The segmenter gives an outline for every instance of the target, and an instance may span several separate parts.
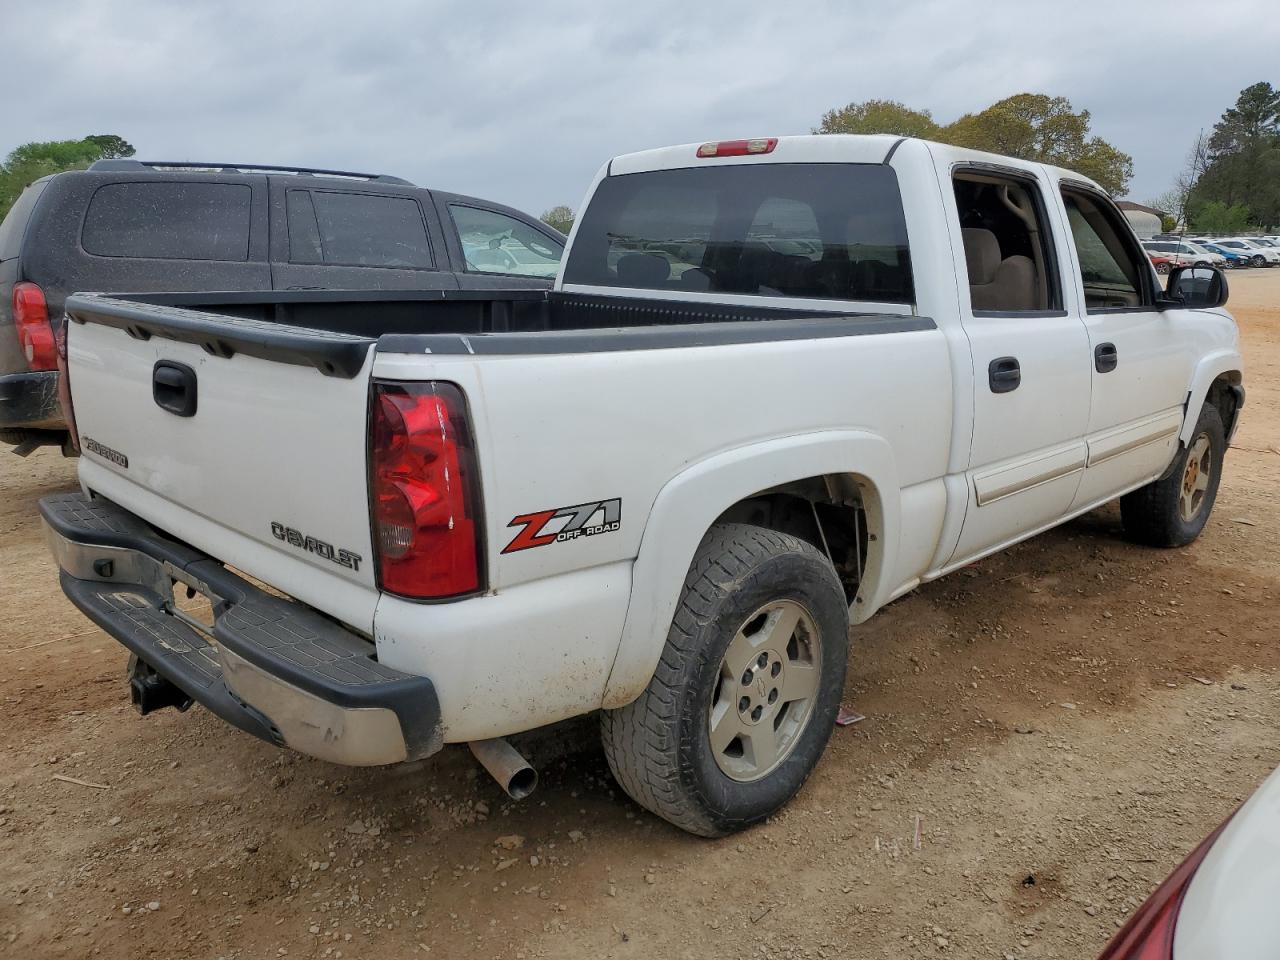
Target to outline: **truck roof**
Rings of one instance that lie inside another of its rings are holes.
[[[1080,173],[1051,165],[929,141],[889,134],[860,135],[848,134],[812,134],[770,138],[777,143],[770,151],[734,156],[699,156],[699,148],[709,143],[726,142],[713,140],[663,147],[614,157],[607,165],[607,175],[619,175],[713,164],[752,162],[779,163],[886,163],[903,144],[915,141],[941,147],[953,154],[961,154],[968,160],[1030,170],[1045,166],[1066,177],[1088,183],[1101,190],[1095,182]]]

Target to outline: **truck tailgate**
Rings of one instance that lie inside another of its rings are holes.
[[[205,552],[365,632],[371,632],[377,598],[369,522],[366,446],[370,340],[92,297],[70,299],[67,347],[70,390],[82,449],[81,484]]]

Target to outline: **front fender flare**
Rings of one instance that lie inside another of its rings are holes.
[[[1236,350],[1223,350],[1209,354],[1200,360],[1193,374],[1183,426],[1179,436],[1180,442],[1185,446],[1190,444],[1200,410],[1206,399],[1210,386],[1216,379],[1224,374],[1241,374],[1243,367],[1241,355]]]
[[[862,488],[869,525],[876,538],[869,546],[865,573],[856,603],[861,621],[893,590],[883,577],[895,568],[899,526],[899,486],[895,459],[886,439],[864,431],[833,430],[773,439],[729,450],[688,467],[661,488],[649,513],[633,570],[631,594],[619,648],[604,693],[602,707],[613,710],[635,700],[649,683],[662,652],[687,573],[700,542],[717,517],[738,501],[783,483],[828,474],[851,474]]]

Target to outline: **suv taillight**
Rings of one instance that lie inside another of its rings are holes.
[[[35,283],[25,281],[14,284],[12,294],[12,313],[17,336],[30,370],[35,371],[45,371],[57,369],[57,355],[53,331],[49,321],[47,305],[42,289]]]
[[[406,383],[375,381],[372,390],[370,470],[372,524],[381,590],[413,599],[441,599],[474,592],[481,588],[478,476],[465,399],[457,386],[446,382]]]

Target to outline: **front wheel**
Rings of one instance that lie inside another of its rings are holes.
[[[1171,271],[1171,266],[1167,263],[1161,263],[1156,266],[1156,272],[1160,275],[1168,275]]]
[[[1150,546],[1173,547],[1185,545],[1196,539],[1204,527],[1214,504],[1220,480],[1226,445],[1224,428],[1217,408],[1207,404],[1202,407],[1190,444],[1179,451],[1172,468],[1165,476],[1121,498],[1121,517],[1126,534],[1133,540]]]
[[[828,559],[811,544],[783,533],[740,523],[713,526],[696,553],[660,660],[649,685],[634,703],[602,714],[601,728],[604,751],[617,782],[638,804],[688,832],[707,837],[723,836],[766,818],[798,792],[820,758],[832,730],[843,687],[847,654],[848,610],[842,585]]]
[[[1251,259],[1251,263],[1256,267],[1263,267],[1267,265],[1267,261],[1265,257],[1259,254],[1260,255],[1254,255]]]

